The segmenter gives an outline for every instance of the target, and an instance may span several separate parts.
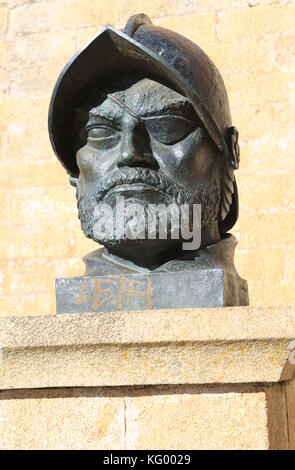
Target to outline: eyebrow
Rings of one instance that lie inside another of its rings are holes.
[[[98,111],[94,109],[89,111],[89,118],[84,128],[88,128],[100,121],[106,121],[115,125],[119,123],[120,121],[119,113],[111,114],[107,111],[102,110]]]
[[[169,115],[170,117],[177,116],[182,117],[189,120],[194,121],[198,120],[198,117],[191,103],[187,100],[178,101],[170,102],[163,106],[160,106],[155,109],[151,109],[141,115],[143,119],[160,117]]]
[[[188,123],[195,123],[195,119],[193,119],[180,115],[173,113],[169,114],[165,114],[153,115],[145,117],[141,117],[141,119],[143,122],[156,120],[160,120],[164,118],[169,118],[173,119],[177,118],[181,120],[185,121]]]
[[[90,112],[89,110],[89,117],[93,119],[99,119],[101,118],[105,120],[110,120],[112,119],[108,117],[107,114],[105,116],[103,112],[95,112],[91,110]]]

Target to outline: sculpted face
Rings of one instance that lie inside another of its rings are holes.
[[[215,146],[211,141],[187,98],[166,86],[148,78],[141,78],[130,82],[116,89],[116,81],[97,93],[96,104],[88,111],[88,121],[84,129],[87,139],[86,144],[77,151],[77,162],[80,172],[77,184],[78,207],[82,228],[86,236],[106,246],[111,252],[138,262],[144,258],[152,258],[178,249],[182,240],[161,240],[135,239],[128,236],[128,231],[120,239],[116,239],[105,225],[104,235],[95,233],[101,215],[97,205],[102,202],[114,207],[118,196],[124,196],[124,204],[139,203],[147,210],[149,204],[202,204],[202,242],[214,242],[219,238],[217,226],[220,196],[220,159]],[[128,223],[132,226],[134,216],[129,216]]]

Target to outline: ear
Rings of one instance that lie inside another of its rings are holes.
[[[69,181],[72,186],[77,188],[78,177],[76,177],[70,176],[69,179]]]
[[[228,150],[230,155],[229,160],[231,165],[234,169],[238,169],[240,160],[240,151],[238,141],[239,134],[237,128],[235,127],[229,127],[226,131],[225,139],[227,144]]]
[[[221,197],[220,212],[219,217],[222,222],[229,212],[232,203],[232,199],[234,191],[235,185],[235,181],[234,170],[238,169],[239,165],[240,157],[240,152],[239,148],[238,139],[239,134],[236,127],[229,127],[226,131],[225,138],[229,154],[228,158],[224,159],[223,164],[222,176]]]

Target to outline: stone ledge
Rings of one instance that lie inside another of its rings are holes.
[[[158,310],[135,312],[94,313],[1,318],[0,323],[0,342],[2,349],[2,358],[0,372],[0,389],[27,388],[137,385],[235,383],[256,383],[277,382],[291,379],[295,368],[288,361],[288,345],[295,337],[295,307],[241,307],[206,309]]]

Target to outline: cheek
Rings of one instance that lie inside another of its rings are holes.
[[[80,171],[80,179],[88,180],[93,178],[97,172],[97,162],[98,156],[96,151],[87,145],[86,145],[77,152],[76,157],[78,167]]]
[[[206,148],[206,144],[204,140],[204,135],[202,129],[199,128],[180,142],[174,145],[165,145],[155,141],[150,142],[154,155],[163,171],[178,179],[183,179],[186,181],[197,178],[196,176],[202,177],[208,175],[212,161],[211,155]]]
[[[77,163],[78,167],[80,171],[80,184],[82,189],[85,187],[89,188],[96,182],[101,179],[108,170],[112,167],[113,163],[112,152],[102,151],[93,147],[94,146],[86,145],[78,151],[76,155]]]

